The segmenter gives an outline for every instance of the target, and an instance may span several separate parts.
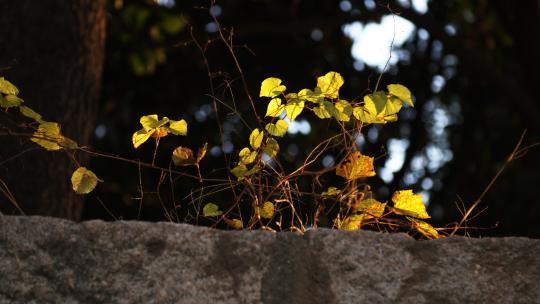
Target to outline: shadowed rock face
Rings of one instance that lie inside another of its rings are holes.
[[[469,239],[458,237],[432,241],[416,241],[403,234],[385,234],[364,231],[354,232],[312,230],[303,235],[288,233],[221,231],[180,224],[162,223],[89,221],[79,224],[63,220],[39,217],[0,216],[0,303],[297,303],[540,303],[540,240],[513,238]]]

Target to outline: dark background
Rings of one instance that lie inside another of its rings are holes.
[[[361,97],[374,88],[380,71],[375,67],[360,63],[350,54],[354,41],[343,32],[344,26],[354,22],[379,23],[384,16],[393,13],[411,22],[415,28],[403,45],[395,45],[393,57],[397,62],[389,66],[381,81],[381,88],[390,83],[402,83],[412,90],[416,108],[403,111],[397,123],[365,128],[362,152],[369,155],[390,154],[377,161],[378,175],[370,180],[378,198],[385,201],[395,189],[410,188],[426,195],[434,224],[440,226],[460,219],[459,206],[468,206],[479,196],[513,149],[523,130],[528,129],[524,145],[540,142],[539,37],[540,1],[476,1],[454,0],[429,1],[424,11],[415,1],[217,1],[213,8],[205,1],[175,1],[126,0],[107,2],[107,31],[105,61],[100,102],[92,147],[133,159],[151,160],[152,145],[145,145],[135,151],[131,144],[131,134],[140,128],[138,117],[154,113],[174,119],[185,118],[189,125],[189,137],[164,140],[156,163],[167,167],[170,150],[179,144],[195,148],[208,141],[212,152],[202,163],[202,173],[219,175],[224,166],[216,115],[212,112],[211,93],[204,58],[208,59],[217,98],[230,105],[235,104],[240,114],[250,123],[255,123],[234,62],[218,35],[212,14],[217,18],[224,34],[233,34],[234,50],[252,95],[257,96],[260,82],[269,76],[280,77],[292,91],[314,87],[318,76],[332,70],[341,73],[346,81],[339,94],[350,100]],[[176,202],[156,195],[158,175],[150,170],[142,170],[140,181],[138,166],[102,159],[92,159],[91,168],[105,181],[86,200],[81,218],[165,220],[164,211],[174,209],[197,183],[189,181],[178,183]],[[485,209],[470,225],[490,229],[472,230],[472,234],[540,236],[540,202],[538,198],[540,151],[533,148],[523,157],[511,164],[484,199],[477,211]],[[336,131],[308,115],[303,115],[311,122],[309,134],[291,134],[282,141],[282,161],[290,171],[321,138],[321,134]],[[225,107],[220,107],[219,114],[230,154],[233,158],[245,143],[249,133]],[[386,160],[400,160],[395,171],[384,181],[379,176],[389,176],[384,169]],[[255,98],[259,114],[264,113],[266,104]],[[204,47],[204,57],[193,39]],[[144,191],[144,198],[140,200],[140,185]],[[388,54],[389,46],[381,51]],[[407,145],[396,145],[396,140]]]

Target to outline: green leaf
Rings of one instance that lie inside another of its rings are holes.
[[[19,91],[16,86],[15,86],[10,82],[9,81],[4,79],[4,77],[0,77],[0,93],[2,93],[8,95],[18,95],[19,93]]]
[[[393,194],[392,199],[394,203],[394,208],[392,209],[395,213],[409,216],[422,219],[426,219],[430,217],[426,210],[425,206],[422,201],[422,196],[418,194],[414,194],[412,190],[403,190],[401,191],[397,191]]]
[[[164,125],[169,122],[169,118],[165,117],[160,120],[158,120],[158,115],[154,114],[150,115],[148,115],[140,117],[140,122],[146,132],[152,129],[155,129]]]
[[[266,117],[268,116],[273,117],[277,117],[281,115],[284,109],[284,106],[280,104],[282,103],[280,98],[273,98],[269,103],[267,108]]]
[[[135,149],[136,149],[145,142],[149,139],[156,130],[155,129],[153,130],[147,131],[143,129],[141,129],[133,134],[132,138],[132,142]]]
[[[330,72],[323,76],[317,78],[317,86],[325,97],[334,99],[339,97],[339,89],[344,83],[344,79],[339,73],[335,72]]]
[[[270,219],[274,216],[275,211],[275,207],[274,204],[268,201],[263,204],[262,208],[259,209],[261,218]]]
[[[30,108],[26,106],[21,106],[20,105],[19,110],[21,113],[23,115],[27,117],[36,120],[34,121],[40,122],[42,118],[42,116],[41,115]]]
[[[7,108],[16,107],[20,106],[23,101],[23,100],[18,97],[14,95],[5,95],[7,96],[0,97],[0,106],[4,108]]]
[[[264,80],[261,85],[260,93],[260,97],[269,97],[273,98],[283,93],[286,89],[285,85],[280,85],[282,81],[277,78],[271,77]]]
[[[207,203],[203,208],[203,215],[206,217],[214,217],[223,214],[223,212],[219,210],[219,207],[215,204],[211,203]]]
[[[87,194],[94,190],[97,184],[98,179],[96,175],[91,171],[84,167],[80,167],[75,170],[71,177],[71,181],[73,190],[78,194]]]
[[[265,128],[272,136],[283,137],[287,131],[288,127],[288,123],[286,121],[282,120],[278,120],[275,124],[271,123],[267,124]]]
[[[324,197],[336,196],[340,194],[341,192],[341,190],[335,187],[330,187],[325,191],[320,194]]]
[[[287,115],[290,121],[294,121],[297,116],[300,115],[303,110],[304,106],[304,101],[298,98],[297,94],[293,93],[291,93],[286,95],[287,103],[285,109]]]
[[[32,134],[31,141],[32,141],[41,146],[47,150],[52,151],[60,150],[62,147],[58,143],[64,138],[60,133],[60,125],[56,123],[52,122],[42,122],[39,126],[37,131]]]
[[[412,102],[411,94],[410,90],[406,87],[400,84],[389,84],[387,87],[389,94],[394,96],[398,98],[409,105],[409,106],[414,107],[413,100]]]
[[[195,164],[195,160],[193,156],[193,151],[190,149],[186,147],[179,146],[173,151],[172,156],[173,163],[177,166],[187,166]]]
[[[257,128],[251,132],[251,133],[249,137],[249,142],[253,149],[258,150],[260,147],[262,143],[262,141],[264,137],[264,132],[262,132]]]
[[[322,119],[330,118],[334,116],[336,112],[336,110],[334,106],[331,102],[327,101],[322,101],[319,105],[319,106],[314,108],[313,111],[315,115]]]
[[[276,156],[280,149],[279,146],[278,142],[273,138],[268,138],[266,142],[266,144],[263,150],[263,152],[267,154],[271,158]]]
[[[402,107],[402,102],[393,97],[387,98],[385,92],[379,91],[372,94],[364,96],[364,103],[363,107],[355,107],[353,110],[353,114],[355,118],[365,123],[379,123],[384,124],[384,123],[397,120],[397,114]]]
[[[350,103],[344,100],[339,100],[339,101],[335,103],[334,107],[335,109],[334,114],[333,116],[339,121],[347,122],[349,121],[353,111],[352,110]]]
[[[71,139],[64,136],[61,136],[61,137],[58,142],[58,145],[63,148],[66,149],[70,150],[74,150],[78,148],[78,144],[74,141]]]
[[[168,130],[171,133],[175,135],[179,135],[186,136],[187,134],[187,122],[183,119],[179,121],[170,120]]]
[[[255,151],[251,151],[248,147],[244,148],[239,152],[240,162],[238,163],[245,165],[246,165],[250,164],[254,162],[257,156],[257,152]]]

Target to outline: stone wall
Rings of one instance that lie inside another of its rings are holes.
[[[385,234],[365,231],[347,232],[322,229],[309,231],[305,234],[235,231],[221,231],[181,224],[163,223],[88,221],[79,224],[53,218],[0,216],[0,303],[368,303],[540,303],[540,240],[521,238],[494,238],[476,239],[457,237],[431,241],[416,241],[404,234]]]

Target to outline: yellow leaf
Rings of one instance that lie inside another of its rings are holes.
[[[14,95],[10,95],[2,96],[0,94],[0,106],[5,108],[16,107],[20,106],[22,104],[23,100],[18,97]]]
[[[42,116],[38,113],[34,111],[30,108],[26,106],[21,106],[20,105],[19,110],[21,113],[23,115],[29,118],[33,119],[38,122],[40,122],[42,118]]]
[[[273,98],[283,93],[286,89],[285,85],[280,85],[282,81],[277,78],[271,77],[264,80],[261,85],[260,93],[260,97],[269,97]]]
[[[341,193],[341,190],[336,188],[337,187],[329,187],[327,190],[320,194],[323,196],[327,196],[327,197],[331,196],[335,196]]]
[[[262,218],[269,219],[273,217],[275,211],[275,207],[274,204],[268,201],[266,202],[265,202],[260,210],[260,215]]]
[[[361,212],[365,213],[370,216],[376,217],[380,217],[383,215],[386,204],[387,203],[382,203],[372,198],[368,198],[361,201],[356,205],[352,208],[357,212]]]
[[[344,100],[339,100],[339,101],[335,103],[334,107],[335,109],[334,113],[334,117],[339,121],[348,122],[350,119],[351,114],[352,116],[352,108],[349,102],[348,102]]]
[[[402,85],[398,84],[391,84],[387,86],[387,87],[389,94],[394,96],[398,98],[409,105],[409,106],[414,107],[413,100],[412,102],[411,94],[410,90],[406,87]]]
[[[146,132],[152,129],[155,129],[164,125],[169,122],[169,118],[165,117],[160,120],[158,120],[158,115],[154,114],[150,115],[148,115],[140,117],[140,122]]]
[[[180,135],[184,136],[187,135],[187,123],[186,121],[182,119],[183,120],[177,121],[171,120],[169,123],[169,128],[168,126],[169,132],[170,132],[175,135]]]
[[[4,77],[0,77],[0,93],[6,94],[9,95],[18,95],[19,93],[19,91],[15,85],[14,85],[10,82],[4,79]]]
[[[372,94],[364,96],[364,103],[363,107],[355,107],[353,110],[353,114],[355,118],[365,123],[379,123],[384,124],[384,123],[397,120],[397,114],[400,110],[402,106],[402,102],[393,97],[389,98],[381,90]]]
[[[243,229],[243,222],[239,219],[232,219],[224,218],[225,223],[229,226],[234,229],[241,230]]]
[[[392,201],[394,202],[394,206],[393,210],[395,213],[409,216],[417,218],[425,219],[430,218],[422,201],[422,196],[418,194],[414,194],[412,190],[401,190],[394,193],[392,197]]]
[[[357,151],[350,154],[345,161],[336,168],[336,174],[350,180],[358,179],[358,178],[374,176],[375,174],[373,163],[374,158],[363,155]]]
[[[284,136],[287,131],[288,127],[288,123],[283,120],[279,120],[275,123],[277,124],[270,123],[265,126],[266,130],[273,136],[281,137]]]
[[[285,105],[285,109],[287,116],[288,117],[290,121],[294,121],[297,116],[300,115],[303,110],[304,106],[304,101],[299,99],[297,95],[298,94],[292,93],[286,95],[287,100],[287,104]]]
[[[321,95],[321,91],[320,88],[316,88],[315,92],[308,89],[303,89],[299,92],[298,93],[298,98],[302,100],[306,100],[311,102],[318,103],[322,102],[324,100],[324,96]]]
[[[203,215],[206,217],[212,217],[221,215],[223,212],[219,210],[219,207],[215,204],[211,203],[207,203],[203,208]]]
[[[339,89],[344,83],[343,77],[339,73],[335,72],[330,72],[323,76],[317,78],[317,86],[325,97],[334,99],[339,97]]]
[[[172,159],[175,165],[180,166],[187,166],[192,165],[196,162],[193,156],[193,151],[190,149],[185,147],[179,146],[174,150],[172,155]]]
[[[247,173],[248,171],[247,167],[244,165],[241,164],[230,170],[233,175],[239,179],[243,178]]]
[[[62,140],[63,136],[60,133],[60,126],[58,123],[50,122],[42,122],[39,126],[37,131],[32,135],[31,141],[32,141],[41,146],[47,150],[52,151],[60,150],[62,147],[58,143]]]
[[[280,104],[282,103],[280,98],[274,98],[269,102],[266,113],[266,117],[268,116],[273,117],[277,117],[281,115],[284,109],[284,106]]]
[[[260,147],[262,143],[262,141],[264,137],[264,132],[262,132],[257,128],[251,132],[251,133],[249,137],[249,142],[253,149],[258,150]]]
[[[352,215],[345,217],[339,228],[343,230],[351,231],[360,229],[364,217],[363,213],[358,215]]]
[[[135,149],[137,148],[149,139],[155,131],[155,129],[147,132],[146,130],[142,129],[133,134],[132,138],[132,142]]]
[[[257,152],[255,151],[251,151],[248,147],[244,148],[239,152],[240,161],[239,163],[243,165],[247,165],[253,163],[255,160],[257,156]]]
[[[96,187],[98,179],[96,175],[91,171],[84,167],[79,167],[72,175],[71,179],[72,185],[73,190],[78,194],[88,194]]]
[[[266,144],[263,150],[269,157],[275,157],[279,151],[279,145],[275,139],[273,138],[268,138],[266,142]]]
[[[336,110],[334,106],[331,102],[327,101],[322,101],[317,107],[313,108],[313,111],[315,115],[322,119],[330,118],[334,116],[336,114]]]
[[[412,222],[415,229],[429,239],[433,239],[440,238],[440,236],[437,230],[427,222],[410,217],[407,217],[408,220]]]
[[[198,151],[197,158],[196,162],[198,163],[203,159],[207,152],[208,144],[209,143],[205,143]]]

